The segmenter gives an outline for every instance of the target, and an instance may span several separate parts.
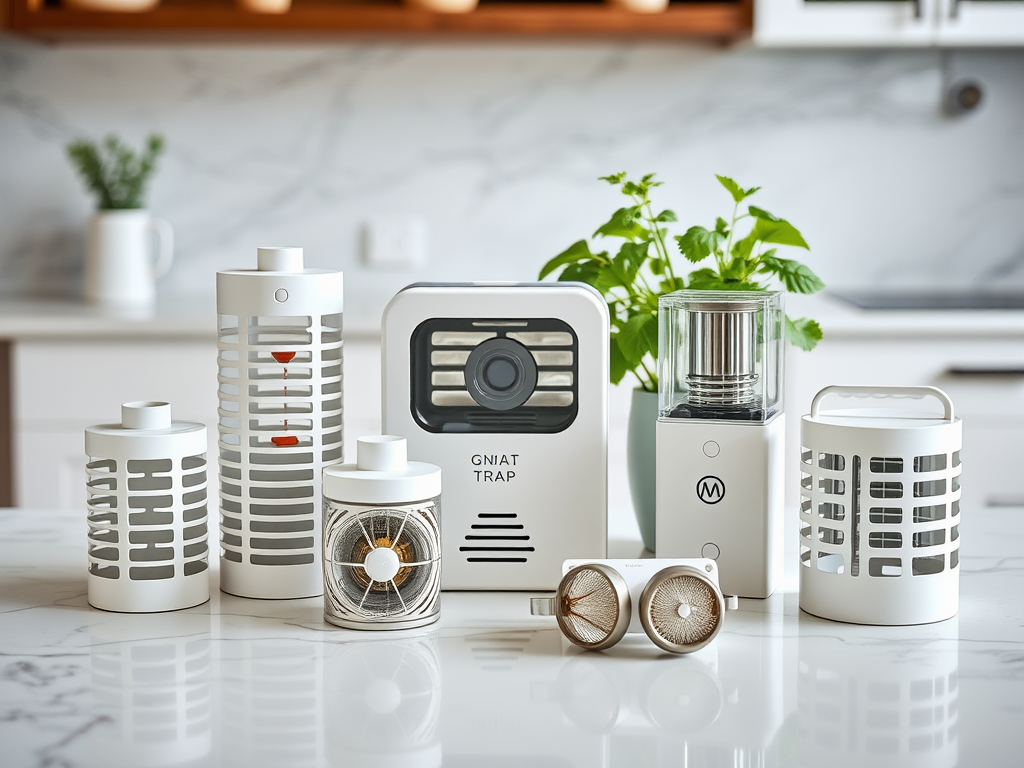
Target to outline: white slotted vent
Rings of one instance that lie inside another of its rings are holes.
[[[207,486],[204,425],[171,421],[167,403],[141,402],[122,406],[122,424],[99,425],[86,429],[89,548],[89,602],[98,608],[128,612],[149,612],[189,607],[206,601],[209,597],[208,576]]]
[[[321,527],[320,475],[323,467],[342,459],[342,297],[340,272],[302,269],[300,249],[260,249],[260,270],[218,273],[219,435],[222,568],[222,589],[248,597],[280,598],[313,596],[322,593],[320,545]],[[265,251],[276,257],[283,251],[299,251],[298,260],[275,261],[264,259]]]

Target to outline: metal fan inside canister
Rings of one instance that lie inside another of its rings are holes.
[[[362,628],[374,621],[390,623],[399,618],[415,621],[418,617],[434,616],[440,572],[440,563],[436,545],[437,531],[420,509],[375,508],[336,516],[326,530],[328,561],[326,570],[328,611],[331,616],[356,622]]]

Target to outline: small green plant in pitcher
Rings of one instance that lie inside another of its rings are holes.
[[[89,190],[96,195],[98,210],[144,209],[146,186],[155,169],[156,160],[164,148],[164,137],[154,134],[148,137],[144,149],[137,153],[114,135],[107,136],[101,144],[83,139],[72,142],[67,147],[67,154]]]

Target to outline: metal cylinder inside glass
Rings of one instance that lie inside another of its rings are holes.
[[[740,292],[680,291],[662,297],[659,303],[660,412],[662,418],[691,418],[765,422],[781,408],[783,321],[782,294],[778,292]]]

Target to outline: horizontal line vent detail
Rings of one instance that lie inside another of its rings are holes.
[[[523,524],[514,521],[518,519],[517,513],[492,512],[477,513],[477,521],[469,526],[473,532],[464,536],[465,544],[459,547],[459,551],[464,554],[467,563],[527,563],[529,554],[536,551],[535,546],[527,544],[531,539]]]

